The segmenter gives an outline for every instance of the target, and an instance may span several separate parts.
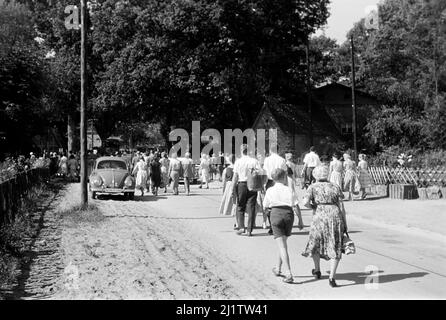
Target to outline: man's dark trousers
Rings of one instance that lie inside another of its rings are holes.
[[[247,182],[239,182],[237,185],[237,198],[238,202],[237,207],[237,217],[238,225],[240,229],[244,229],[245,225],[244,220],[245,220],[244,216],[246,211],[248,214],[248,223],[247,232],[252,232],[254,223],[255,223],[256,213],[255,209],[257,197],[257,191],[249,191],[247,187]]]

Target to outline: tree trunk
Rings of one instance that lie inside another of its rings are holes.
[[[68,142],[67,147],[68,153],[72,152],[74,151],[75,137],[75,125],[74,116],[71,114],[68,115],[67,124],[67,134]]]

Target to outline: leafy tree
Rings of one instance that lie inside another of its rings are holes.
[[[426,1],[422,0],[407,1],[401,0],[386,0],[380,6],[380,29],[376,31],[365,31],[363,19],[348,33],[353,35],[357,49],[358,75],[358,83],[374,96],[381,97],[390,108],[383,108],[375,117],[375,121],[369,127],[371,136],[383,136],[383,132],[391,128],[386,120],[390,113],[404,118],[398,118],[403,122],[392,124],[399,128],[396,132],[398,137],[406,137],[401,140],[404,145],[434,148],[445,146],[444,123],[446,87],[446,2],[439,0]],[[383,145],[389,143],[399,143],[399,139],[384,140],[379,142]],[[384,135],[389,137],[395,132],[392,128]],[[416,130],[420,134],[413,135]]]
[[[136,116],[138,120],[161,121],[165,135],[172,125],[190,127],[189,119],[202,120],[206,126],[221,128],[232,124],[243,127],[251,125],[256,113],[260,108],[266,95],[289,95],[303,76],[289,71],[297,68],[297,63],[302,52],[300,48],[308,33],[324,23],[328,15],[326,6],[329,1],[214,1],[154,1],[144,4],[112,1],[103,2],[92,20],[94,24],[94,53],[102,59],[104,67],[97,76],[95,106],[98,112],[130,121]]]
[[[5,150],[14,151],[28,151],[32,148],[31,139],[38,132],[43,120],[40,112],[45,80],[43,56],[38,44],[34,39],[35,35],[31,21],[31,13],[24,5],[11,1],[0,0],[0,113],[1,117],[0,126],[6,132],[8,144],[5,146]]]

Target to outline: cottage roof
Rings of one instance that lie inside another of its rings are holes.
[[[301,133],[307,134],[309,132],[310,122],[310,116],[307,110],[307,106],[300,103],[296,105],[280,103],[265,103],[260,112],[253,126],[257,127],[262,116],[269,111],[276,121],[281,130],[290,135]],[[312,99],[313,109],[313,134],[317,135],[336,136],[338,135],[337,130],[332,121],[324,109]],[[300,101],[307,101],[305,97],[301,97]]]

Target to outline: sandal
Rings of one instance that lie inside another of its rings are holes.
[[[282,271],[280,271],[275,267],[273,268],[272,269],[273,274],[277,277],[281,277],[285,276],[280,272]]]
[[[283,282],[290,284],[294,282],[293,277],[294,276],[290,275],[286,277],[283,279]]]

